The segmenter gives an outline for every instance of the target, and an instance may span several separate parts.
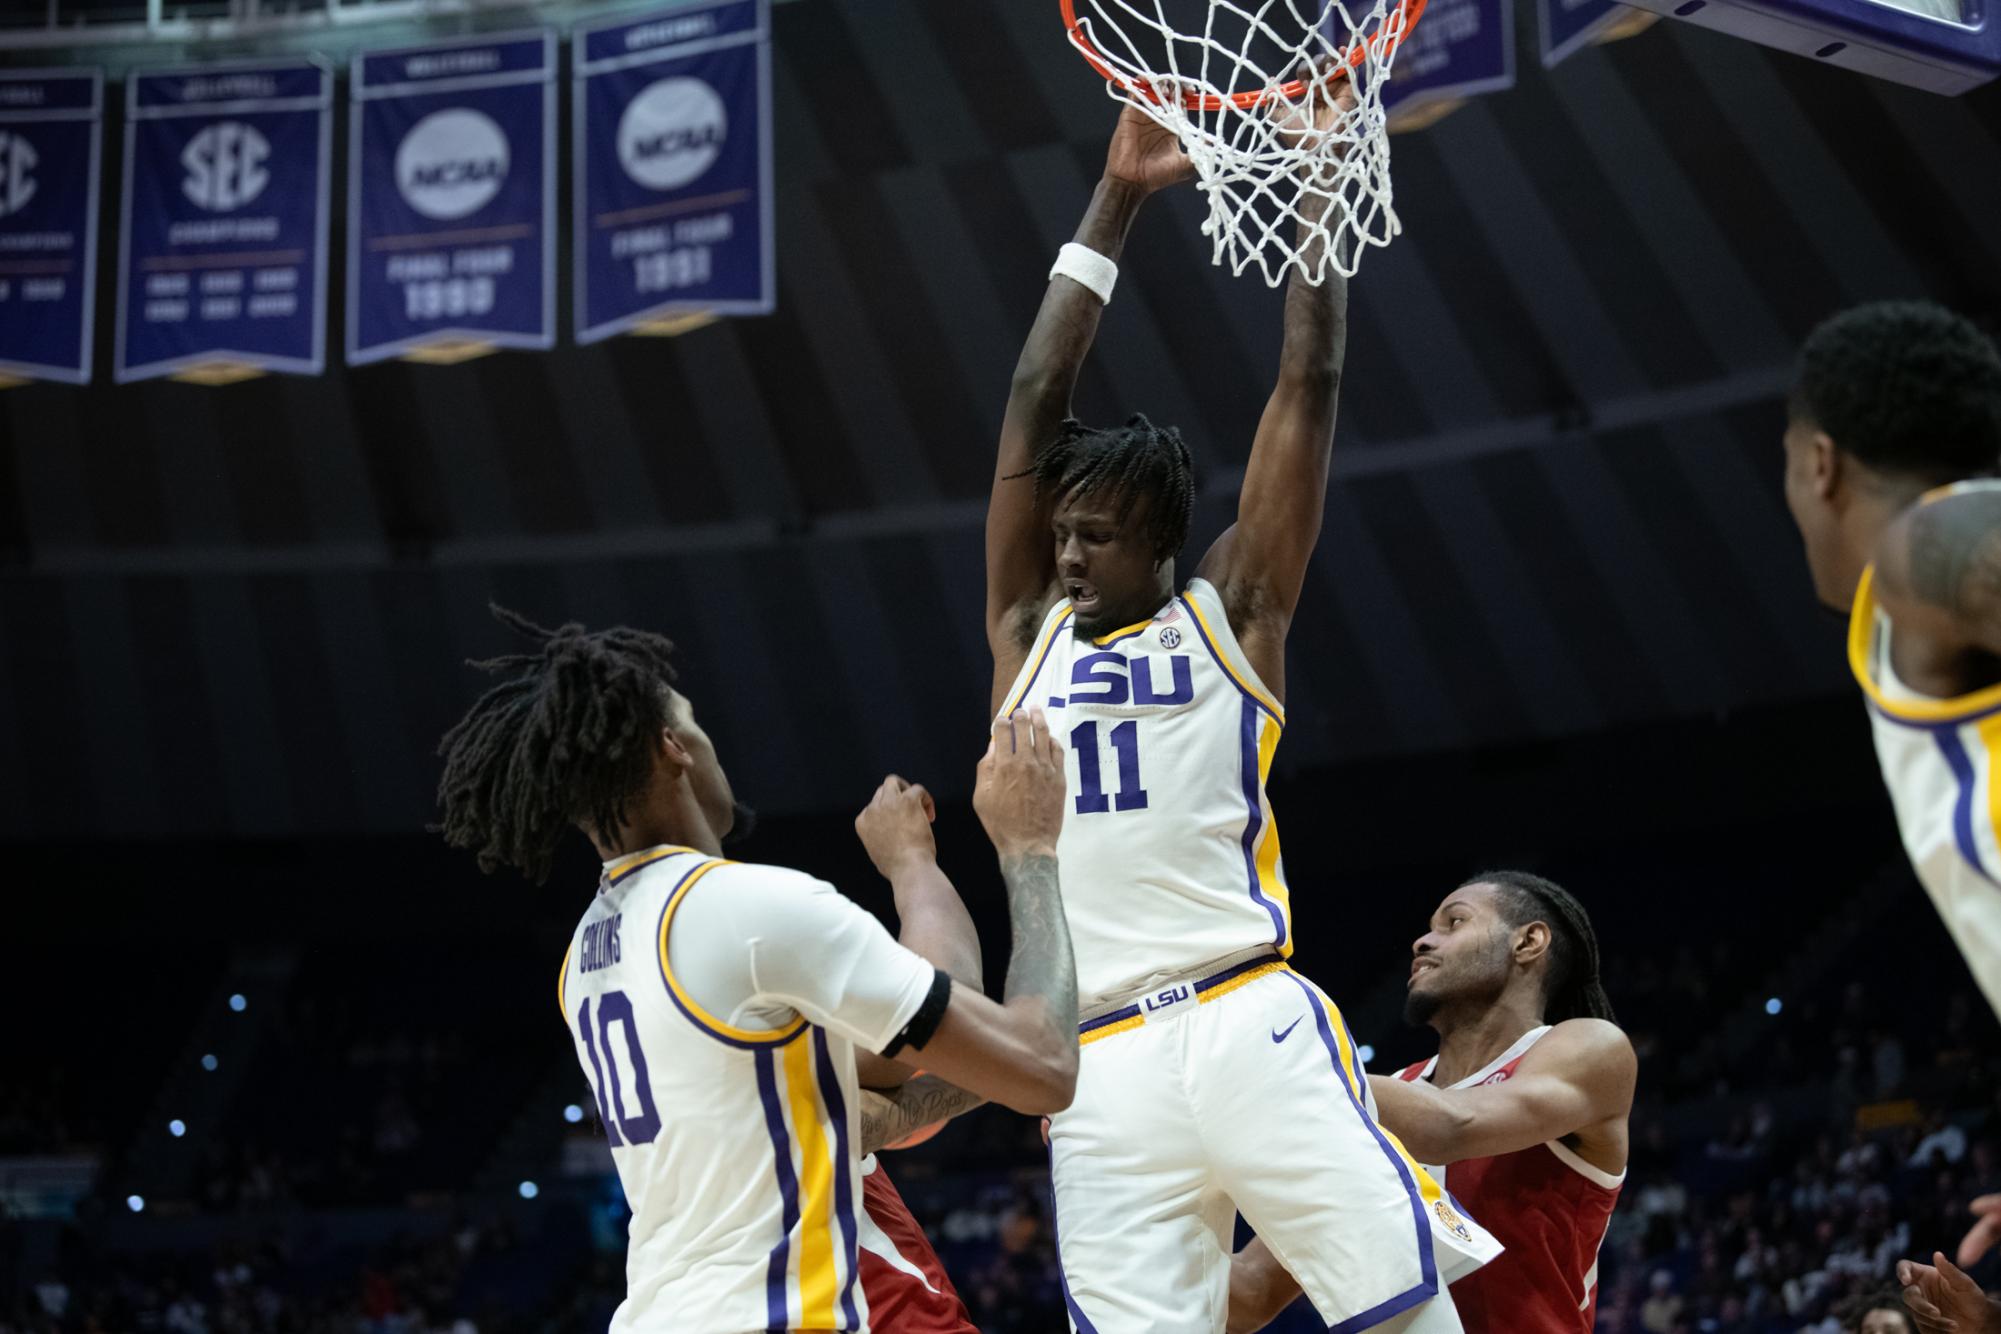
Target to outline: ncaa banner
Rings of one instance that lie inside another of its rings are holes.
[[[346,324],[347,361],[357,365],[429,347],[435,359],[456,359],[499,347],[546,349],[554,345],[555,107],[556,40],[550,32],[527,32],[355,56],[352,66]]]
[[[768,313],[775,304],[768,0],[719,0],[673,8],[641,19],[580,28],[573,34],[575,334],[579,343],[592,342],[679,312]]]
[[[1635,8],[1614,0],[1538,0],[1541,58],[1544,68],[1552,67],[1585,46],[1617,40],[1633,35],[1651,25],[1658,16],[1651,11]]]
[[[101,139],[102,73],[94,69],[0,71],[0,376],[85,384],[91,377],[97,255],[97,224]]]
[[[269,369],[318,374],[324,363],[331,72],[318,63],[282,62],[136,72],[129,78],[119,272],[116,380],[126,382],[172,374],[218,382]]]
[[[1414,130],[1435,122],[1469,96],[1513,87],[1515,81],[1513,0],[1428,0],[1423,16],[1396,53],[1383,103],[1392,131]]]

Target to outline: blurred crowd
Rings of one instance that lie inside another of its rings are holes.
[[[459,1222],[430,1235],[399,1235],[380,1245],[357,1249],[275,1238],[226,1241],[207,1251],[139,1254],[71,1253],[64,1263],[29,1278],[0,1310],[0,1334],[118,1334],[122,1331],[161,1331],[165,1334],[522,1334],[547,1327],[534,1309],[514,1302],[515,1290],[495,1277],[524,1264],[549,1267],[556,1258],[544,1249],[525,1244],[505,1222]]]
[[[466,1334],[602,1328],[623,1292],[621,1204],[610,1180],[556,1181],[533,1203],[478,1182],[546,1079],[575,1079],[568,1052],[553,1042],[547,1068],[520,1061],[519,1033],[549,1027],[538,995],[491,1007],[476,1020],[452,997],[492,991],[489,980],[423,957],[439,996],[413,1007],[401,964],[384,958],[309,966],[284,1004],[257,1012],[266,1034],[222,1128],[184,1143],[194,1158],[187,1197],[156,1202],[154,1245],[190,1217],[227,1242],[159,1254],[104,1222],[122,1218],[136,1131],[92,1108],[152,1106],[160,1074],[134,1064],[127,1087],[75,1089],[55,1069],[14,1071],[0,1087],[0,1158],[97,1149],[101,1178],[59,1247],[24,1247],[22,1225],[0,1217],[0,1334],[83,1334],[96,1331]],[[1612,1334],[1825,1334],[1858,1327],[1866,1307],[1894,1288],[1895,1261],[1955,1247],[1972,1197],[2001,1189],[2001,1029],[1958,970],[1935,967],[1936,923],[1927,919],[1898,934],[1863,932],[1793,997],[1748,993],[1750,979],[1773,976],[1768,924],[1670,950],[1607,961],[1606,979],[1643,1062],[1628,1184],[1601,1254],[1600,1329]],[[1037,1334],[1065,1326],[1042,1143],[1033,1122],[983,1108],[924,1146],[884,1160],[988,1334]],[[1383,1033],[1379,1072],[1427,1051],[1426,1033]],[[324,1220],[361,1213],[389,1220],[364,1238],[335,1239]],[[560,1137],[589,1133],[551,1114],[544,1162],[558,1158]],[[2001,1261],[1974,1270],[1982,1284],[2001,1285]],[[328,1091],[301,1104],[296,1089]]]

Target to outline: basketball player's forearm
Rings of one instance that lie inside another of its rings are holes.
[[[1408,1082],[1392,1077],[1371,1075],[1369,1079],[1377,1105],[1379,1123],[1398,1137],[1414,1158],[1423,1163],[1446,1164],[1466,1156],[1462,1144],[1473,1127],[1470,1109],[1450,1099],[1445,1093],[1425,1084]]]
[[[1325,396],[1329,421],[1344,362],[1347,334],[1348,289],[1346,276],[1330,268],[1320,284],[1309,283],[1297,268],[1288,281],[1280,371],[1281,383],[1310,384]],[[1326,233],[1301,222],[1302,262],[1310,269],[1318,264],[1319,252],[1328,244]]]
[[[865,1094],[862,1104],[861,1152],[867,1155],[899,1142],[922,1128],[957,1117],[987,1100],[936,1077],[927,1075],[913,1079],[893,1092]]]
[[[1008,889],[1013,946],[1004,988],[1004,1004],[1012,1010],[1039,1006],[1048,1040],[1057,1050],[1064,1051],[1071,1070],[1075,1072],[1078,998],[1075,964],[1061,897],[1057,859],[1051,852],[1002,859],[1002,872]]]
[[[1094,341],[1104,305],[1094,293],[1067,277],[1052,278],[1014,373],[1014,398],[1032,397],[1049,411],[1066,412],[1075,378]],[[1116,262],[1120,259],[1128,232],[1146,195],[1137,185],[1107,178],[1100,181],[1073,240]]]
[[[891,880],[900,923],[899,942],[963,985],[979,991],[984,987],[982,956],[976,928],[958,892],[935,863],[926,868],[912,868],[907,881],[899,883],[900,876]]]

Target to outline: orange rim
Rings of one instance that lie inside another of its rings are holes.
[[[1075,10],[1074,0],[1058,0],[1069,41],[1100,76],[1121,89],[1158,104],[1161,98],[1152,88],[1135,84],[1117,72],[1086,34]],[[1364,60],[1369,46],[1378,40],[1394,20],[1401,20],[1396,39],[1384,50],[1385,57],[1393,53],[1422,17],[1427,0],[1402,0],[1378,28],[1356,44],[1343,56],[1340,67],[1329,77],[1342,77]],[[1271,94],[1266,89],[1226,95],[1191,93],[1182,96],[1182,106],[1191,111],[1218,111],[1228,104],[1245,111],[1257,106]],[[1287,101],[1295,101],[1304,95],[1308,81],[1297,78],[1277,87],[1276,93]]]

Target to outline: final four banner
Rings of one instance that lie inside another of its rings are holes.
[[[264,368],[317,374],[324,366],[331,72],[317,63],[276,62],[143,72],[129,77],[120,255],[116,379],[124,382],[170,374],[214,372],[220,378]]]
[[[581,28],[574,33],[574,241],[576,337],[580,344],[595,341],[676,312],[766,313],[775,298],[768,0],[715,0],[706,4],[684,5],[644,18]]]
[[[494,346],[545,349],[554,344],[555,106],[556,41],[552,33],[531,31],[403,50],[364,53],[353,59],[347,264],[347,360],[358,365],[427,346],[479,350]]]
[[[101,132],[102,75],[94,69],[0,71],[0,374],[81,384],[91,376]]]

